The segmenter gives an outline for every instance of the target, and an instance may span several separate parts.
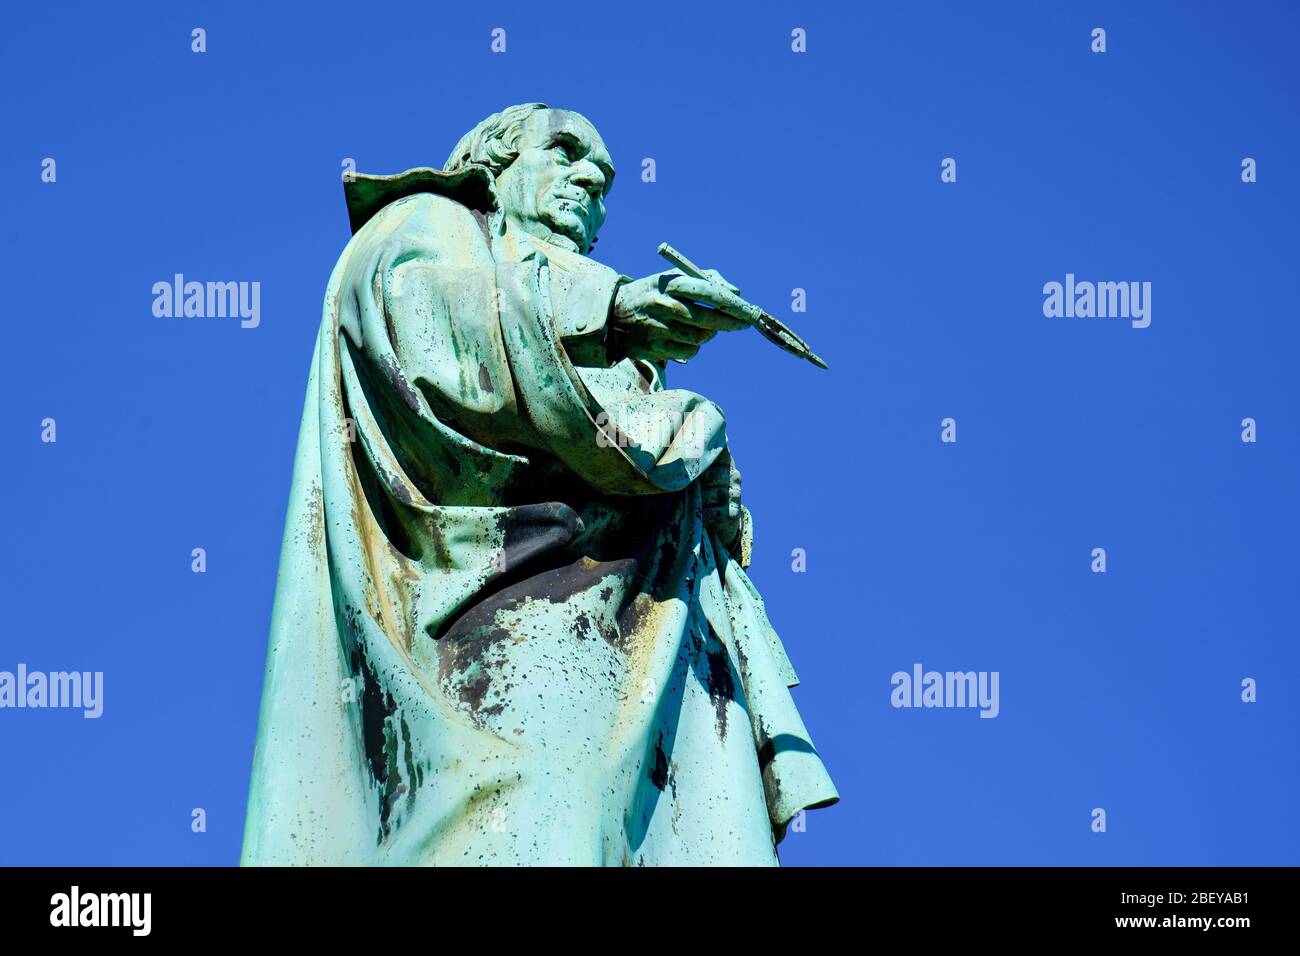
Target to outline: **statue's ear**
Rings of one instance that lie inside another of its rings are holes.
[[[354,234],[371,218],[387,205],[407,196],[427,192],[445,196],[469,208],[485,213],[497,211],[498,205],[493,176],[485,166],[470,164],[449,173],[429,167],[417,167],[395,175],[375,175],[356,173],[344,179],[344,188],[351,229]]]

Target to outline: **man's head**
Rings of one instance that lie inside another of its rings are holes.
[[[449,172],[471,163],[486,166],[494,175],[499,198],[506,217],[525,232],[586,254],[605,218],[604,202],[615,173],[608,151],[592,124],[579,114],[534,103],[511,107],[487,118],[460,140],[444,168]]]

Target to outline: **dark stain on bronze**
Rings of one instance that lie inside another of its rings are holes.
[[[381,687],[378,676],[371,667],[367,658],[358,645],[352,649],[351,660],[353,674],[361,676],[363,685],[359,700],[362,740],[367,764],[380,793],[380,816],[377,842],[382,842],[391,832],[391,814],[396,801],[407,789],[397,769],[397,750],[394,723],[396,705],[391,695]],[[409,743],[409,730],[402,721],[402,725]]]
[[[668,788],[670,770],[667,756],[664,749],[663,735],[661,733],[656,742],[649,768],[649,777],[654,786],[662,792]]]
[[[710,638],[705,654],[706,665],[704,678],[711,702],[715,709],[715,725],[720,739],[725,741],[727,729],[727,712],[728,704],[736,699],[736,682],[729,657],[725,650],[710,629]]]
[[[391,356],[385,355],[382,361],[382,367],[392,388],[400,395],[404,403],[409,410],[418,414],[420,410],[420,404],[418,395],[411,387]]]

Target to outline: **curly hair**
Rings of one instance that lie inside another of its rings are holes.
[[[444,167],[445,172],[452,172],[472,163],[489,168],[495,178],[511,164],[519,155],[517,144],[525,122],[534,111],[549,109],[544,103],[528,103],[513,106],[491,115],[462,137],[453,150]]]

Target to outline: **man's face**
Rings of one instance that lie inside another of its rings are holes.
[[[518,141],[519,157],[497,178],[497,189],[507,216],[529,233],[586,254],[605,219],[604,199],[614,176],[613,163],[603,142],[593,126],[580,114],[558,109],[536,110],[526,121]]]

